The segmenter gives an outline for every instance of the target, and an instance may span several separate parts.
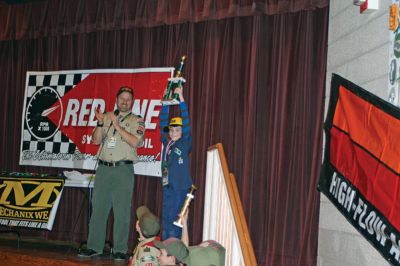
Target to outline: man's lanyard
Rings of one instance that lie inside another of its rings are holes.
[[[128,113],[128,114],[124,116],[121,120],[118,120],[120,124],[121,123],[130,115],[131,115],[131,112]],[[114,126],[113,137],[115,135],[116,131],[116,130]]]
[[[163,161],[167,161],[168,157],[168,154],[171,147],[175,142],[176,141],[170,140],[167,145],[164,156]]]
[[[128,114],[124,116],[120,122],[123,122],[128,116],[132,114],[132,112],[129,112]]]

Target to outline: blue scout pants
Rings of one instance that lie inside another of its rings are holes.
[[[89,228],[89,234],[87,243],[87,247],[102,254],[105,243],[107,220],[112,207],[114,215],[113,234],[113,247],[114,253],[119,252],[126,253],[128,249],[128,242],[130,230],[131,216],[131,205],[134,183],[134,173],[133,164],[111,167],[100,165],[97,168],[92,200],[93,210],[90,221]]]
[[[188,189],[180,190],[173,190],[168,186],[164,186],[163,188],[162,223],[162,241],[170,237],[175,237],[180,239],[182,234],[182,229],[179,227],[174,225],[173,223],[177,218],[186,198],[187,192],[188,194]]]

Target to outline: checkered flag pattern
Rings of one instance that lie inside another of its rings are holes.
[[[29,109],[27,108],[31,98],[37,91],[44,87],[51,87],[59,94],[60,98],[62,97],[84,79],[89,75],[81,73],[79,74],[57,74],[47,75],[33,74],[29,75],[28,80],[27,96],[26,100],[25,113]],[[44,140],[38,139],[33,135],[31,133],[28,128],[27,121],[24,122],[23,139],[23,144],[22,151],[26,150],[35,151],[46,151],[50,153],[64,153],[73,154],[76,149],[76,145],[58,129],[54,135]]]

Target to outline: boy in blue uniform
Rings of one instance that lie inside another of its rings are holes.
[[[176,219],[185,200],[189,189],[192,185],[192,180],[189,168],[189,156],[192,146],[191,132],[188,108],[184,100],[182,87],[179,87],[174,90],[179,96],[180,103],[181,117],[173,117],[168,125],[169,111],[169,105],[163,105],[160,116],[161,141],[164,147],[162,155],[163,194],[162,219],[162,240],[171,237],[181,238],[182,231],[180,227],[173,225],[174,220]]]

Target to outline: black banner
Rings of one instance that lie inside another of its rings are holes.
[[[52,177],[45,177],[38,175],[22,174],[16,173],[8,176],[6,175],[0,175],[0,225],[7,226],[11,226],[26,227],[30,228],[51,230],[52,228],[61,195],[63,190],[64,182],[64,178]]]
[[[333,75],[332,80],[329,108],[325,126],[326,139],[323,165],[318,187],[347,219],[381,254],[388,261],[394,265],[400,265],[400,216],[399,212],[400,202],[400,188],[398,163],[400,151],[400,110],[396,107],[337,75]]]

